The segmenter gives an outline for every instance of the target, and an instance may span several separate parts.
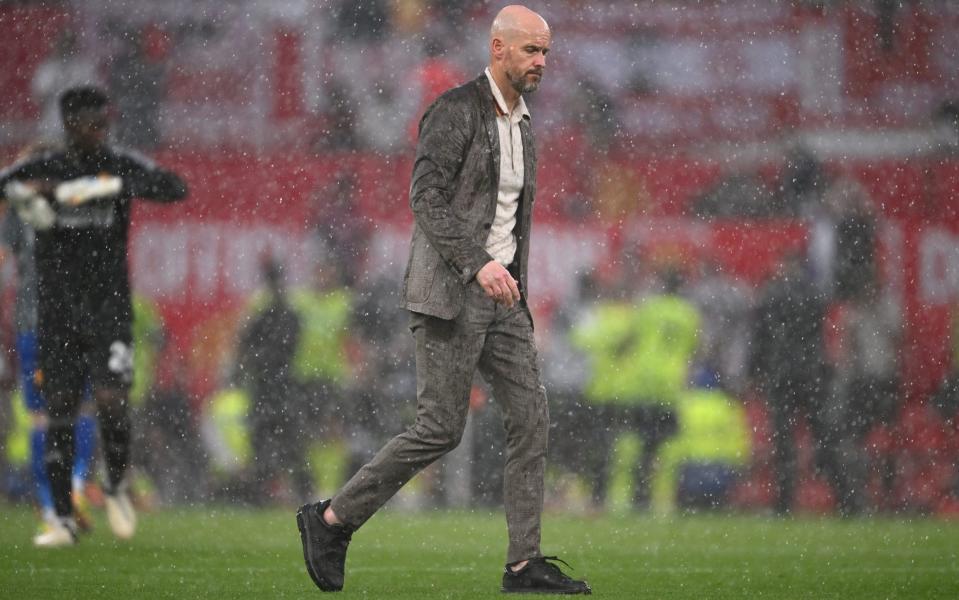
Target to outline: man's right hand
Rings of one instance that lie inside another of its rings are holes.
[[[490,261],[477,272],[476,279],[489,297],[510,309],[520,299],[520,293],[516,281],[505,267],[494,261]]]

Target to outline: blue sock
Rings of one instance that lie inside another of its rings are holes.
[[[36,427],[30,431],[30,459],[32,474],[34,479],[37,501],[41,510],[45,514],[52,513],[54,507],[51,489],[45,466],[45,442],[46,432],[44,428]]]
[[[80,413],[75,425],[75,455],[73,471],[73,482],[86,482],[89,477],[89,472],[95,447],[96,425],[96,420],[94,416]]]

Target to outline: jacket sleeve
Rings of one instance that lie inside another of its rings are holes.
[[[123,191],[125,196],[161,202],[172,202],[184,199],[187,194],[187,187],[185,182],[173,172],[162,169],[152,161],[143,157],[131,155],[127,155],[123,163],[122,173],[118,173],[123,181]]]
[[[475,117],[465,102],[442,97],[425,114],[420,124],[419,138],[411,183],[410,202],[416,223],[439,254],[455,271],[464,283],[469,282],[483,266],[493,259],[474,239],[470,223],[457,217],[450,206],[457,187],[456,178],[460,175],[473,137],[472,128],[476,126]]]

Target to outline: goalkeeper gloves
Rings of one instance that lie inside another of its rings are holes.
[[[116,195],[122,190],[122,181],[120,177],[108,175],[99,175],[97,176],[86,176],[60,183],[55,189],[54,196],[59,203],[71,206],[77,206],[92,200]]]
[[[4,195],[10,202],[21,220],[38,231],[43,231],[52,227],[56,219],[56,215],[48,201],[31,186],[19,181],[11,181],[4,187]]]

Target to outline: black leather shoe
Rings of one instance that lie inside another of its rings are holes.
[[[302,543],[305,562],[310,577],[322,591],[340,591],[343,587],[346,552],[353,531],[344,525],[328,525],[321,516],[330,503],[330,499],[316,504],[306,504],[297,511],[296,517]]]
[[[571,594],[591,594],[591,589],[587,582],[574,580],[565,575],[558,566],[548,561],[559,561],[568,567],[569,565],[556,557],[541,557],[528,560],[528,564],[522,569],[514,573],[508,564],[503,577],[502,592],[507,593]]]

